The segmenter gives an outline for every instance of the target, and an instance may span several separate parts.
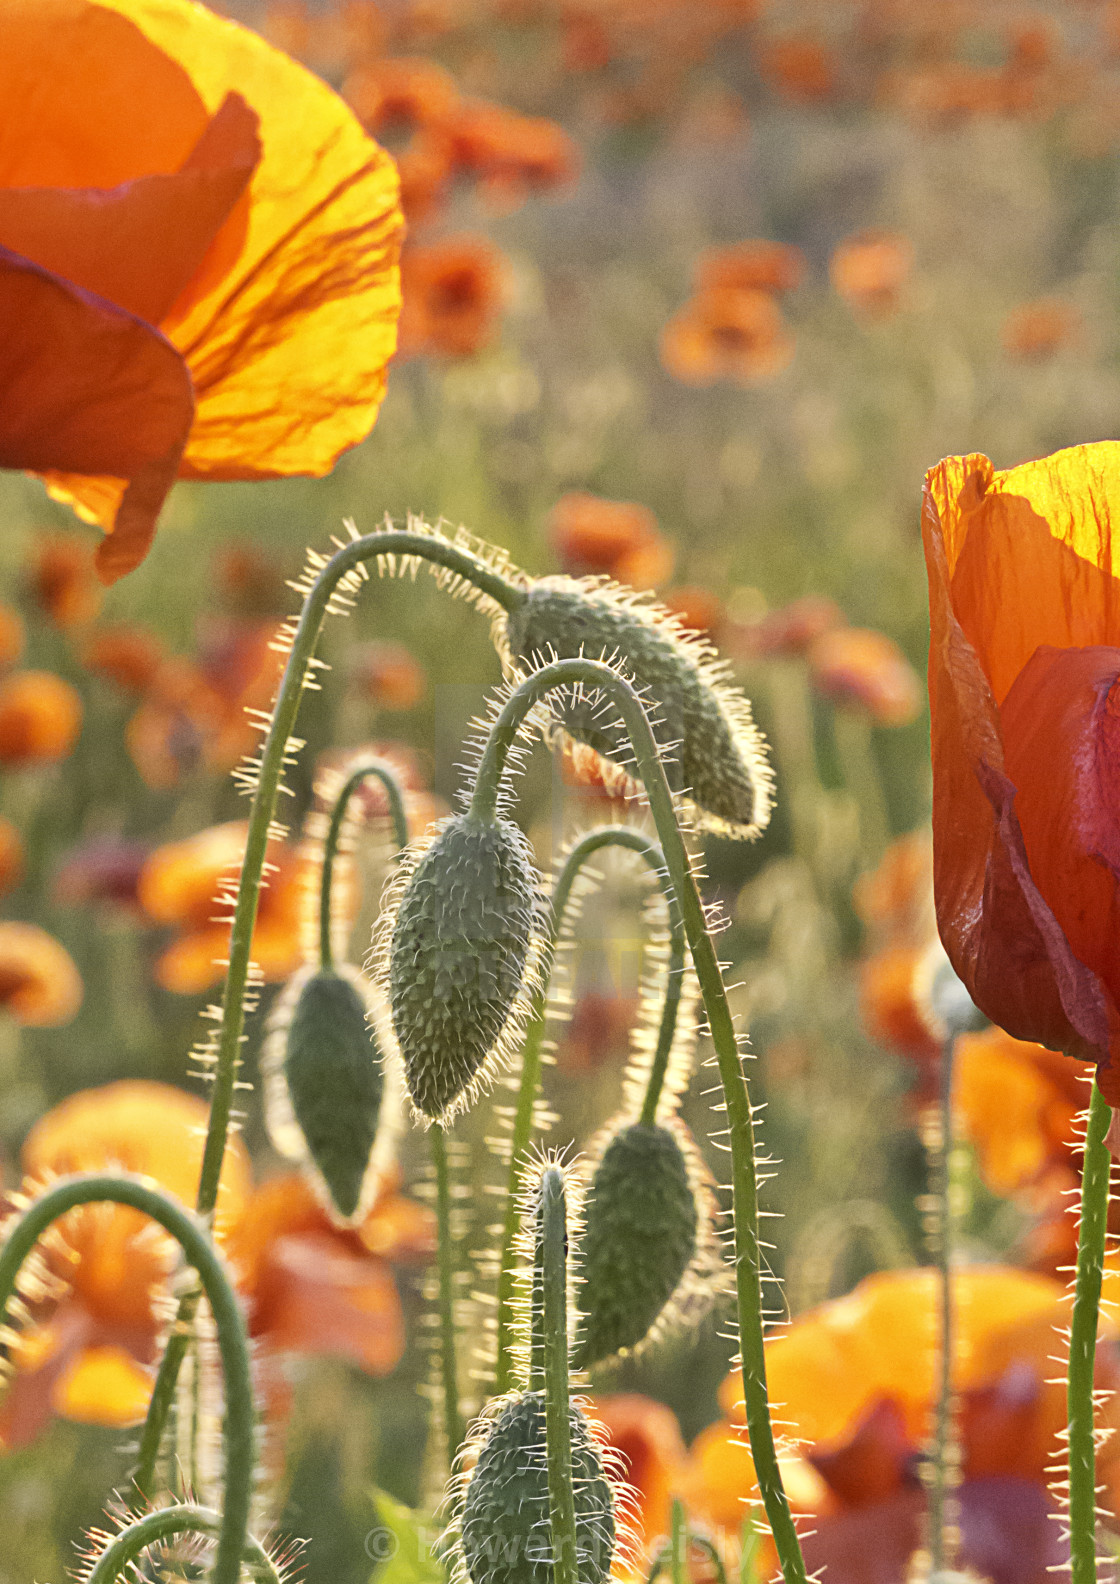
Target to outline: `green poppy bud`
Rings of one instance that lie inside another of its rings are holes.
[[[427,845],[406,851],[378,933],[377,950],[409,1093],[416,1111],[428,1119],[445,1121],[466,1107],[504,1059],[520,1029],[535,978],[542,892],[528,843],[519,828],[505,819],[485,820],[464,813],[441,822]]]
[[[520,603],[494,628],[508,668],[526,674],[551,660],[583,656],[617,665],[643,694],[672,788],[689,806],[698,826],[735,838],[754,838],[769,821],[772,777],[748,701],[730,681],[727,670],[704,641],[684,631],[672,614],[619,586],[601,580],[548,577],[530,585]],[[627,735],[595,695],[584,700],[558,699],[549,702],[553,716],[568,736],[590,749],[612,768],[617,788],[628,791],[634,767]]]
[[[266,1078],[266,1117],[272,1141],[282,1153],[303,1161],[311,1173],[333,1218],[350,1223],[365,1213],[382,1151],[374,1148],[395,1134],[397,1102],[388,1098],[381,1046],[376,1029],[379,996],[356,968],[345,963],[332,971],[308,966],[293,977],[275,1007],[262,1057]]]
[[[587,1184],[583,1205],[583,1232],[576,1262],[576,1304],[583,1320],[572,1358],[576,1368],[586,1368],[640,1345],[675,1318],[686,1296],[703,1290],[700,1279],[713,1265],[710,1197],[701,1161],[683,1124],[675,1119],[671,1125],[616,1124],[604,1130],[586,1168]]]
[[[477,1460],[466,1483],[459,1519],[459,1541],[462,1561],[469,1584],[553,1584],[554,1572],[550,1517],[544,1394],[528,1391],[496,1405],[495,1417],[483,1429]],[[574,1403],[569,1410],[579,1584],[602,1584],[609,1574],[615,1545],[615,1494],[583,1409]]]

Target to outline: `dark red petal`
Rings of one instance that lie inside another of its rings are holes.
[[[175,347],[149,325],[9,251],[0,248],[0,466],[122,478],[129,482],[111,537],[99,548],[98,569],[111,582],[144,559],[161,505],[174,479],[193,418],[194,400],[189,370]]]

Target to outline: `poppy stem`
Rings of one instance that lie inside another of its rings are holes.
[[[1070,1584],[1096,1584],[1096,1451],[1094,1417],[1095,1354],[1103,1271],[1112,1157],[1106,1142],[1112,1112],[1094,1080],[1088,1115],[1085,1144],[1074,1300],[1070,1334],[1067,1390],[1070,1558]]]
[[[393,529],[367,535],[347,543],[330,558],[310,583],[294,630],[290,653],[281,679],[257,772],[231,932],[221,1020],[214,1045],[210,1116],[196,1203],[197,1212],[209,1221],[213,1215],[230,1126],[244,1034],[245,1005],[262,874],[289,744],[309,675],[316,645],[326,616],[341,608],[331,604],[339,585],[349,577],[355,590],[369,560],[383,564],[391,573],[422,559],[439,568],[440,581],[455,588],[465,583],[503,609],[512,612],[525,596],[477,555],[432,534]],[[148,1495],[179,1372],[191,1339],[199,1295],[196,1287],[184,1293],[159,1369],[141,1436],[134,1482],[138,1496]]]
[[[184,1533],[212,1535],[220,1531],[222,1515],[205,1507],[184,1503],[150,1512],[132,1522],[112,1538],[84,1576],[86,1584],[115,1584],[134,1564],[146,1548],[160,1540]],[[280,1571],[261,1544],[250,1535],[244,1545],[243,1561],[258,1584],[283,1584]]]
[[[457,1375],[454,1285],[454,1247],[452,1225],[451,1189],[446,1135],[442,1126],[436,1122],[430,1130],[431,1147],[436,1179],[440,1340],[440,1370],[443,1398],[443,1412],[449,1467],[453,1462],[464,1437],[464,1425],[460,1407]]]
[[[379,779],[385,791],[397,849],[407,846],[409,838],[407,814],[404,807],[403,794],[395,768],[384,760],[371,758],[354,765],[339,791],[332,807],[323,849],[320,892],[319,927],[320,968],[329,973],[334,967],[333,956],[331,896],[334,869],[350,800],[363,781],[370,778]]]
[[[575,1505],[572,1467],[567,1314],[567,1217],[563,1174],[556,1166],[546,1167],[540,1185],[540,1233],[546,1447],[554,1584],[579,1584]]]
[[[778,1463],[768,1403],[762,1316],[761,1269],[753,1113],[742,1065],[742,1058],[715,948],[655,738],[636,688],[607,664],[582,657],[552,662],[522,682],[508,698],[492,727],[480,760],[470,810],[483,819],[496,805],[507,755],[529,710],[551,691],[580,684],[587,693],[599,688],[618,711],[630,739],[637,775],[644,786],[698,979],[725,1097],[731,1157],[735,1269],[745,1413],[755,1470],[785,1584],[808,1584],[805,1566]]]
[[[586,862],[597,852],[611,845],[635,852],[649,865],[666,897],[670,923],[670,959],[661,1022],[647,1090],[647,1107],[651,1090],[655,1111],[675,1033],[683,975],[684,936],[661,848],[652,838],[629,826],[604,826],[588,832],[569,850],[556,877],[550,901],[548,940],[543,943],[541,972],[523,1042],[519,1089],[512,1129],[498,1272],[495,1395],[502,1395],[516,1384],[513,1353],[517,1319],[516,1296],[516,1246],[520,1216],[519,1212],[541,1076],[550,981],[574,888]]]
[[[952,1091],[955,1038],[951,1035],[942,1046],[939,1079],[939,1097],[935,1126],[927,1131],[926,1144],[932,1174],[934,1206],[929,1233],[937,1270],[939,1297],[938,1377],[934,1440],[929,1461],[928,1536],[931,1571],[933,1576],[955,1565],[955,1514],[950,1492],[955,1483],[954,1474],[952,1367],[954,1342],[954,1312],[952,1282],[953,1218],[951,1168],[953,1144],[952,1127]]]
[[[238,1584],[246,1544],[255,1473],[256,1426],[246,1330],[238,1301],[203,1224],[168,1196],[138,1179],[102,1174],[88,1174],[64,1179],[38,1197],[15,1220],[0,1251],[0,1317],[5,1313],[15,1293],[20,1270],[41,1236],[53,1222],[81,1204],[109,1202],[137,1209],[162,1226],[179,1244],[188,1263],[195,1268],[213,1314],[223,1369],[226,1405],[224,1429],[224,1506],[210,1584]]]

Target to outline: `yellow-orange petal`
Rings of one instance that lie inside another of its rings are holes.
[[[82,980],[70,955],[60,943],[36,925],[4,920],[0,925],[0,1007],[18,1023],[27,1026],[57,1027],[70,1022],[80,1007],[83,995]]]
[[[252,1329],[278,1350],[346,1357],[373,1375],[387,1374],[397,1365],[404,1351],[404,1326],[397,1289],[389,1266],[370,1255],[353,1253],[328,1231],[282,1235],[270,1246],[258,1290]]]
[[[0,896],[14,889],[20,884],[24,874],[25,862],[22,839],[17,828],[6,818],[0,816]]]
[[[670,1505],[682,1478],[686,1455],[678,1421],[672,1411],[662,1403],[634,1392],[595,1396],[590,1405],[591,1418],[605,1430],[608,1444],[623,1458],[622,1478],[637,1491],[637,1517],[640,1527],[640,1538],[645,1547],[669,1533]]]
[[[52,1406],[58,1414],[76,1421],[118,1428],[124,1428],[141,1422],[145,1416],[153,1384],[152,1373],[141,1367],[125,1349],[114,1345],[104,1344],[83,1349],[64,1369],[56,1381],[51,1394]]]
[[[24,624],[17,612],[8,605],[0,605],[0,667],[5,668],[17,662],[23,654],[25,641]]]

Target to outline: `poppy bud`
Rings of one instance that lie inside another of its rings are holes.
[[[644,694],[671,788],[685,799],[700,826],[732,837],[753,838],[766,826],[771,808],[771,775],[747,699],[727,681],[726,671],[706,642],[686,633],[668,612],[616,586],[598,580],[551,577],[532,583],[499,632],[510,668],[529,671],[554,658],[588,657],[616,663]],[[556,720],[567,734],[595,752],[614,769],[614,784],[620,792],[633,789],[633,756],[624,727],[603,711],[601,699],[590,693],[587,698],[549,701]]]
[[[586,1368],[640,1344],[674,1318],[681,1298],[700,1286],[689,1278],[711,1265],[711,1216],[703,1170],[684,1126],[677,1120],[672,1125],[612,1124],[604,1131],[602,1147],[593,1149],[583,1210],[584,1229],[578,1258],[576,1301],[583,1320],[572,1360],[577,1368]]]
[[[378,934],[377,949],[409,1092],[416,1110],[427,1119],[444,1121],[466,1106],[504,1056],[521,1025],[533,981],[541,897],[540,882],[525,835],[510,821],[481,819],[457,814],[438,824],[430,842],[405,850]]]
[[[550,1517],[544,1398],[541,1392],[526,1392],[496,1404],[496,1415],[483,1429],[478,1456],[463,1493],[459,1529],[462,1565],[471,1584],[552,1584],[554,1569]],[[573,1402],[569,1414],[579,1579],[581,1584],[600,1584],[609,1574],[615,1543],[615,1495],[583,1409]]]
[[[275,1008],[263,1057],[267,1080],[267,1114],[270,1136],[281,1153],[304,1159],[311,1167],[333,1216],[349,1223],[362,1215],[374,1178],[375,1143],[387,1120],[386,1081],[375,1023],[377,1009],[372,988],[354,967],[344,964],[335,970],[307,967],[291,980]]]

